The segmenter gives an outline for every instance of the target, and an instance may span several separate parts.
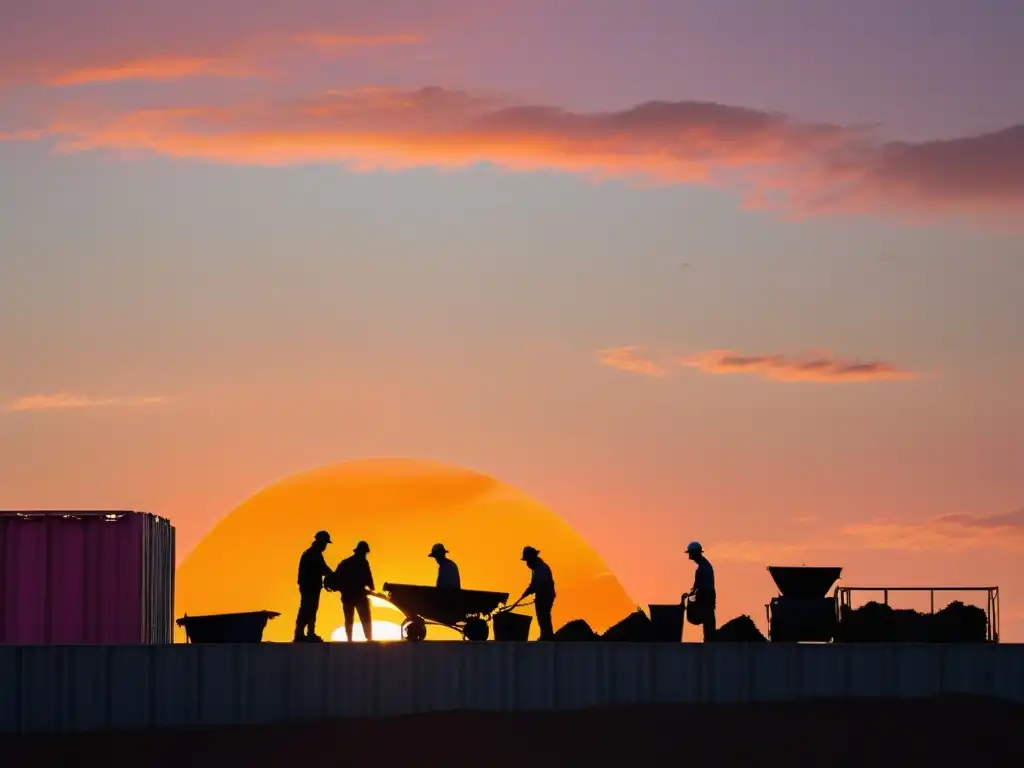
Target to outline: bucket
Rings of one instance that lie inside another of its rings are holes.
[[[516,613],[509,611],[503,611],[494,615],[493,619],[494,641],[511,641],[524,642],[528,640],[533,617],[529,615]]]
[[[667,605],[652,605],[648,606],[650,611],[652,642],[681,642],[682,638],[684,618],[684,609],[681,604]]]
[[[194,643],[258,643],[262,641],[262,635],[268,621],[281,614],[269,611],[207,615],[203,616],[187,616],[177,620],[177,624],[185,629],[188,641]]]

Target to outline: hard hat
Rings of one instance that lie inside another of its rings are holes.
[[[366,541],[360,541],[356,546],[353,551],[356,553],[370,553],[370,547]]]
[[[448,551],[442,543],[434,544],[428,557],[435,558],[448,554]]]
[[[314,540],[328,544],[332,543],[330,535],[327,531],[321,530],[315,534]]]
[[[522,556],[522,560],[526,561],[526,560],[530,559],[539,555],[539,551],[531,546],[527,546],[523,548]]]
[[[703,551],[702,545],[698,541],[693,541],[687,545],[686,549],[687,553],[702,553]]]

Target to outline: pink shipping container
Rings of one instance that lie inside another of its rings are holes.
[[[127,645],[172,643],[175,551],[175,531],[168,519],[135,511],[61,511],[15,512],[0,511],[0,644],[34,644],[65,645],[82,644]]]

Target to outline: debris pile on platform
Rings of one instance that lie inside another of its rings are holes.
[[[767,638],[760,631],[753,620],[749,615],[742,615],[727,622],[718,629],[714,639],[718,642],[767,642]]]
[[[567,623],[554,633],[553,639],[557,641],[593,641],[598,639],[598,636],[584,619],[577,619]]]
[[[911,609],[895,609],[883,603],[869,602],[857,609],[843,608],[837,640],[841,642],[983,642],[987,640],[988,621],[985,611],[978,607],[955,601],[935,613],[924,614]]]
[[[642,611],[638,609],[604,632],[601,636],[601,640],[617,642],[651,642],[653,638],[652,626],[649,617]]]

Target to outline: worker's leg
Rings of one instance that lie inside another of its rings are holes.
[[[305,595],[300,592],[300,604],[297,612],[294,635],[294,640],[299,641],[303,639],[305,634],[305,630],[307,625],[307,608]]]
[[[312,631],[312,624],[315,623],[315,614],[316,608],[312,606],[311,594],[308,590],[304,592],[300,591],[300,604],[297,615],[294,640],[305,640],[307,630]]]
[[[353,622],[355,607],[354,602],[342,600],[342,604],[346,636],[349,642],[352,642],[353,628]]]
[[[549,640],[553,634],[552,617],[553,598],[539,598],[535,600],[535,608],[541,640]]]
[[[315,628],[319,606],[320,598],[320,590],[310,591],[308,597],[309,605],[308,609],[307,630],[307,637],[313,638],[316,637]]]
[[[372,641],[372,625],[370,605],[369,600],[365,598],[355,603],[355,606],[361,626],[362,626],[364,637],[367,641]]]
[[[710,642],[715,640],[717,630],[716,615],[714,608],[713,608],[708,611],[703,624],[703,638],[704,642]]]

